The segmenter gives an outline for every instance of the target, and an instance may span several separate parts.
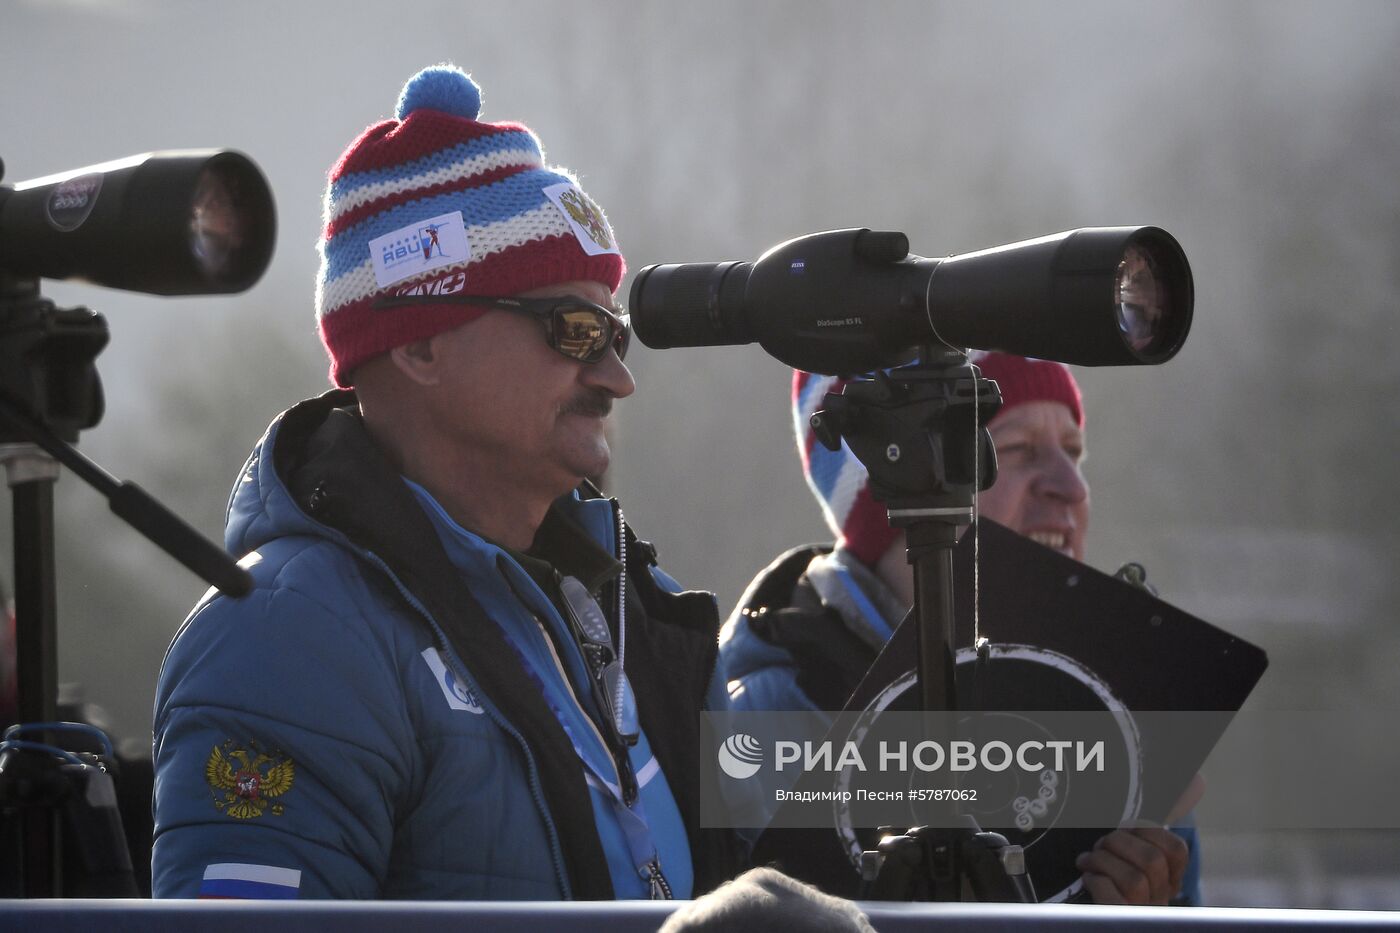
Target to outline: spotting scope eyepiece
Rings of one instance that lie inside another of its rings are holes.
[[[855,374],[906,363],[924,344],[984,349],[1084,365],[1159,364],[1177,354],[1189,331],[1194,297],[1190,267],[1178,242],[1161,228],[1146,226],[1081,229],[938,260],[910,255],[904,233],[852,229],[810,234],[781,243],[753,262],[663,264],[644,267],[634,279],[629,304],[638,339],[651,348],[758,343],[774,357],[795,368],[826,374]]]
[[[75,279],[110,287],[162,295],[228,293],[246,290],[261,277],[271,258],[275,240],[275,210],[271,191],[259,168],[246,156],[230,150],[189,150],[151,153],[0,187],[0,271],[17,278]]]

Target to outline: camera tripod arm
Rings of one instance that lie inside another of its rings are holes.
[[[252,578],[232,557],[134,483],[118,479],[25,413],[5,397],[0,396],[0,421],[30,440],[103,495],[114,513],[201,578],[227,595],[238,598],[252,589]]]

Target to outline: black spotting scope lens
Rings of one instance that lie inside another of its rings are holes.
[[[643,268],[635,278],[628,300],[634,331],[643,344],[654,349],[685,347],[747,344],[753,340],[743,319],[743,298],[752,262],[727,261],[715,263],[660,264]]]
[[[260,272],[253,269],[256,248],[272,234],[272,218],[268,209],[270,203],[262,198],[257,179],[248,177],[248,164],[234,160],[216,158],[200,170],[190,205],[189,240],[192,255],[210,281],[235,283]]]
[[[1086,366],[1163,364],[1183,346],[1190,328],[1194,297],[1190,266],[1178,242],[1163,229],[1152,226],[1083,228],[935,261],[924,267],[929,275],[929,326],[951,345],[992,350]]]
[[[1167,273],[1163,259],[1148,241],[1128,244],[1118,266],[1115,287],[1117,320],[1124,339],[1134,353],[1150,358],[1170,349],[1180,328],[1179,307],[1176,303],[1171,279]]]
[[[232,150],[193,150],[151,153],[0,187],[0,270],[19,278],[75,279],[115,288],[164,295],[232,293],[248,289],[259,279],[271,260],[275,239],[275,209],[270,187],[258,167],[247,157]]]

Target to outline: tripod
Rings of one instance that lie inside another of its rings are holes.
[[[103,397],[94,361],[110,336],[104,317],[83,308],[59,309],[39,295],[37,279],[12,276],[0,270],[0,460],[6,468],[14,502],[15,596],[20,723],[6,730],[0,746],[0,808],[17,815],[23,896],[135,896],[131,867],[111,785],[112,746],[98,733],[107,755],[69,752],[59,743],[83,728],[56,722],[57,674],[53,486],[61,463],[107,498],[112,511],[209,583],[236,597],[249,591],[252,579],[224,552],[134,484],[116,479],[73,447],[79,431],[97,425],[103,412]],[[65,837],[75,843],[65,852]]]
[[[918,639],[918,678],[922,710],[953,711],[957,709],[954,632],[953,551],[961,527],[972,524],[974,494],[995,482],[995,450],[986,426],[1002,403],[995,383],[980,379],[963,351],[925,344],[916,363],[889,372],[877,371],[873,380],[848,383],[843,395],[829,394],[810,422],[817,437],[830,450],[838,449],[843,439],[869,472],[873,497],[887,504],[890,523],[907,531],[908,559],[914,570],[914,610]],[[1021,850],[996,833],[981,832],[972,817],[960,813],[955,800],[935,805],[936,824],[901,832],[886,826],[876,851],[863,853],[862,874],[866,896],[876,899],[961,901],[967,893],[980,900],[1034,901]]]

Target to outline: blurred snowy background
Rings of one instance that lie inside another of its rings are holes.
[[[804,233],[851,225],[906,231],[917,254],[939,256],[1082,226],[1156,223],[1180,239],[1194,267],[1196,324],[1183,353],[1163,368],[1078,370],[1086,401],[1094,511],[1088,561],[1104,571],[1139,559],[1168,600],[1267,649],[1273,666],[1249,703],[1262,708],[1400,709],[1395,479],[1400,461],[1400,331],[1395,324],[1400,281],[1400,5],[1386,2],[726,2],[235,2],[160,0],[0,0],[0,151],[8,183],[157,148],[238,147],[259,162],[277,194],[280,235],[275,260],[261,283],[240,297],[161,298],[48,282],[46,296],[106,313],[113,341],[99,361],[109,404],[104,422],[82,436],[82,449],[219,539],[226,493],[248,450],[277,411],[327,386],[311,305],[324,173],[352,137],[390,112],[403,81],[426,63],[455,61],[482,84],[485,120],[522,120],[541,136],[551,161],[574,169],[611,217],[634,271],[652,262],[752,259],[773,243]],[[655,352],[638,345],[632,360],[640,391],[617,408],[613,489],[677,578],[716,591],[726,611],[759,566],[790,544],[827,537],[793,454],[786,369],[755,347]],[[108,513],[102,500],[70,475],[58,483],[61,674],[108,711],[119,738],[147,743],[154,681],[165,645],[204,586]],[[1213,833],[1204,818],[1207,899],[1216,904],[1400,907],[1400,833]],[[11,542],[0,543],[0,576],[11,583]]]

